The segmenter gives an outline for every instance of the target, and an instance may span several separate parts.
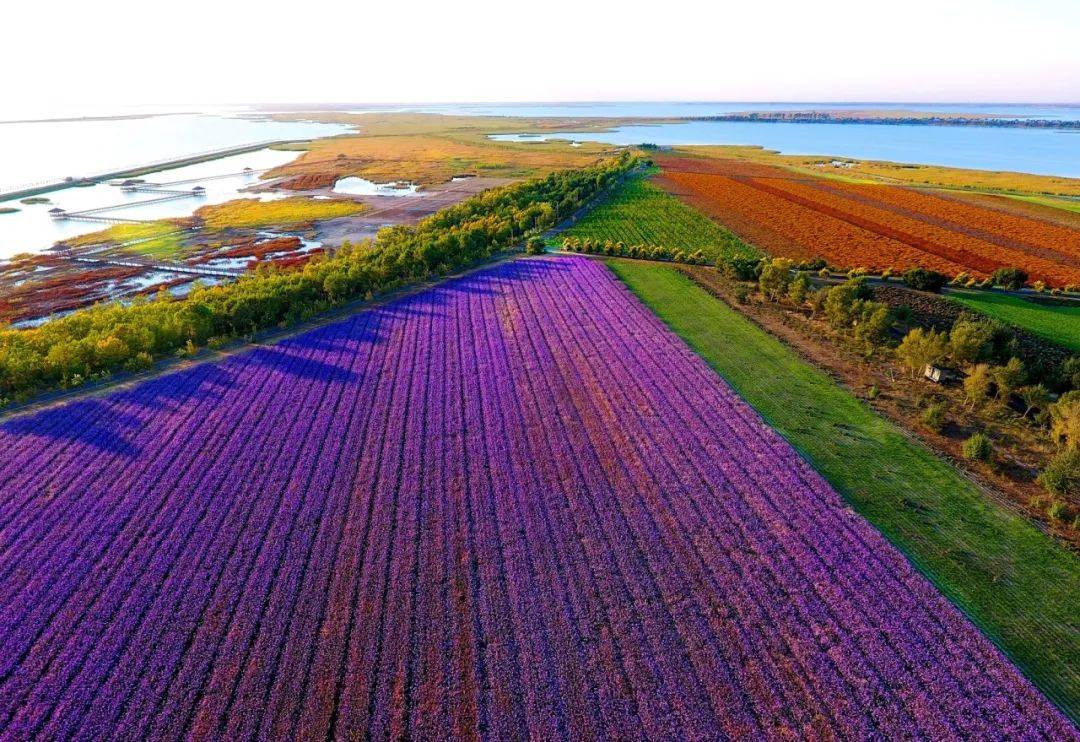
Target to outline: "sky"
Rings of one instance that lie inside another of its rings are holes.
[[[122,0],[55,0],[50,3],[7,3],[0,29],[0,69],[4,70],[0,120],[48,115],[97,115],[155,106],[167,108],[229,104],[553,101],[779,101],[1080,102],[1080,3],[1075,0],[907,0],[901,3],[844,0],[723,2],[712,0],[476,2],[275,0],[177,0],[165,3]]]

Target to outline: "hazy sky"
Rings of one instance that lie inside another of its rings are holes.
[[[799,101],[842,100],[1080,102],[1080,0],[907,0],[903,2],[754,0],[728,4],[712,0],[653,0],[646,2],[533,1],[472,2],[271,0],[62,1],[6,3],[0,33],[0,69],[4,69],[0,119],[57,112],[100,113],[142,104],[217,103],[614,100]]]

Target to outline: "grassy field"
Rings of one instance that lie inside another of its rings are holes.
[[[1076,352],[1080,352],[1080,302],[1067,306],[1039,304],[1019,298],[1000,294],[973,291],[949,293],[949,297],[969,308],[1030,332]]]
[[[763,417],[792,443],[862,516],[866,517],[986,633],[1051,698],[1075,719],[1080,718],[1080,642],[1076,608],[1080,603],[1080,559],[1022,518],[996,505],[948,463],[908,437],[824,374],[800,359],[794,352],[670,267],[613,260],[608,264],[629,287],[718,371]]]
[[[1080,213],[1080,203],[1073,200],[1066,200],[1050,197],[1007,195],[1007,197],[1017,200],[1069,211],[1075,213]]]
[[[290,176],[327,176],[331,179],[346,176],[358,176],[377,182],[404,180],[427,186],[444,182],[459,174],[506,178],[520,178],[546,174],[554,170],[591,165],[603,156],[614,153],[615,147],[597,143],[587,143],[572,148],[568,141],[501,142],[488,138],[493,133],[524,132],[541,133],[564,122],[574,131],[582,128],[560,120],[542,121],[496,117],[465,117],[422,114],[318,114],[316,118],[357,125],[360,136],[343,136],[320,139],[297,147],[308,150],[297,159],[268,173],[267,177]]]
[[[269,226],[288,226],[306,223],[320,219],[328,219],[360,213],[368,208],[364,204],[345,200],[314,200],[306,198],[289,198],[273,201],[259,201],[251,199],[239,199],[216,205],[206,206],[197,211],[196,215],[204,219],[207,226],[213,229],[236,228],[255,228]]]
[[[564,235],[603,241],[608,240],[633,245],[665,246],[689,251],[700,249],[711,258],[734,255],[757,256],[759,252],[709,218],[650,182],[643,175],[628,179],[615,190],[604,203],[593,209],[564,233]]]
[[[175,224],[165,219],[151,222],[134,224],[118,224],[97,232],[72,238],[66,241],[73,247],[111,243],[119,244],[135,243],[125,246],[124,251],[162,258],[171,258],[177,256],[182,246],[182,230]]]

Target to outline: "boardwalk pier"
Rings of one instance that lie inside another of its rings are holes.
[[[305,139],[298,140],[267,140],[248,144],[216,149],[194,154],[121,168],[102,173],[80,176],[72,176],[7,187],[0,187],[0,202],[32,196],[72,187],[92,185],[118,178],[131,178],[151,173],[255,151],[277,145],[292,144],[309,141]]]

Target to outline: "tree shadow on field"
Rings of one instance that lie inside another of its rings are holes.
[[[131,402],[153,412],[168,412],[178,410],[183,404],[195,401],[220,399],[225,391],[235,384],[237,373],[228,360],[199,365],[147,380],[128,390],[121,391],[111,396],[117,401]]]
[[[345,383],[355,381],[357,377],[345,363],[333,363],[318,359],[319,352],[315,357],[304,357],[304,347],[297,345],[287,348],[281,348],[274,346],[267,346],[254,349],[247,354],[250,361],[255,367],[260,367],[272,372],[303,380]]]
[[[167,415],[160,422],[168,424],[167,413],[178,411],[185,405],[222,399],[225,392],[239,384],[252,383],[248,373],[253,368],[271,370],[299,380],[332,383],[357,383],[361,377],[351,368],[366,346],[385,342],[406,320],[437,321],[461,311],[456,303],[462,295],[499,296],[516,281],[540,280],[557,272],[573,271],[575,267],[565,260],[518,260],[463,277],[271,345],[260,346],[221,361],[202,364],[153,378],[105,397],[80,399],[1,422],[0,432],[17,438],[30,436],[43,437],[132,458],[140,451],[129,439],[153,418],[120,410],[128,404],[153,415]]]
[[[93,448],[127,458],[136,456],[139,450],[127,438],[125,434],[139,429],[144,422],[137,417],[120,411],[115,407],[115,401],[91,398],[72,402],[13,419],[0,424],[0,432],[18,437],[44,437],[55,441],[70,442],[88,448]]]

